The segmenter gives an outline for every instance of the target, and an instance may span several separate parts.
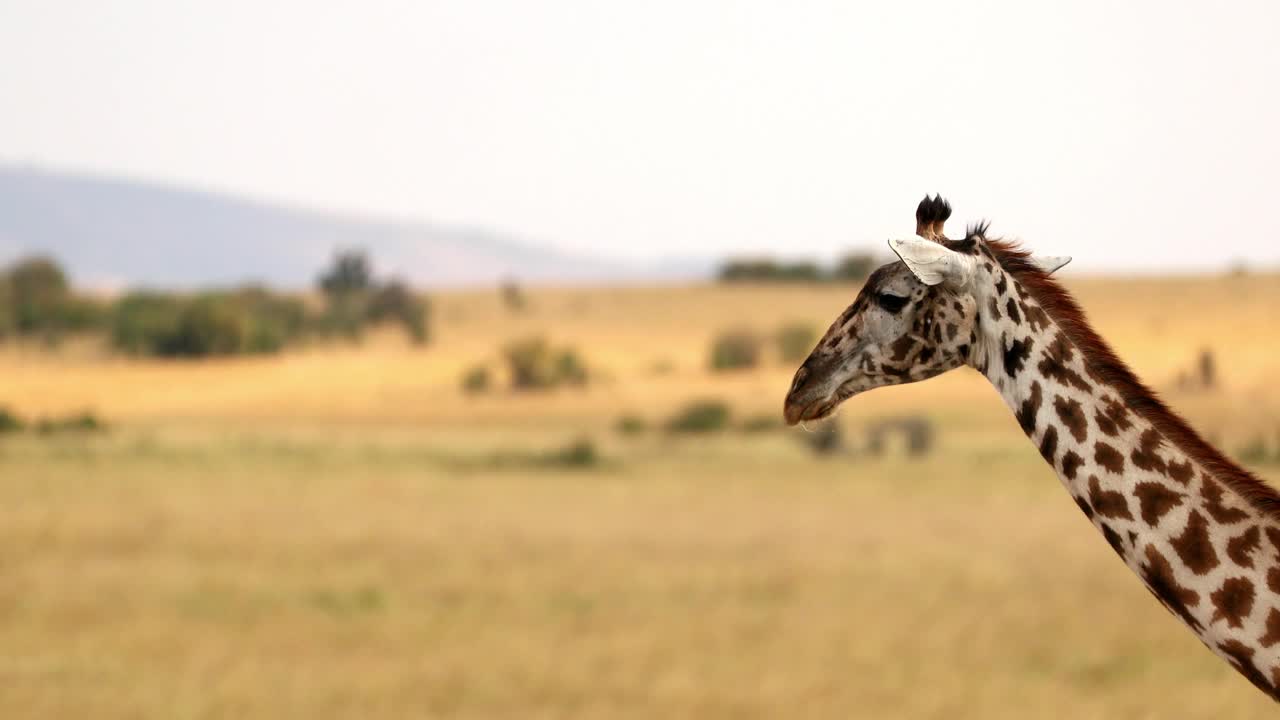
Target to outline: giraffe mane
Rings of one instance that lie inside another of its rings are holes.
[[[987,222],[969,227],[964,243],[981,238],[1003,268],[1020,282],[1072,342],[1079,348],[1092,375],[1115,390],[1125,404],[1133,411],[1150,422],[1162,436],[1191,457],[1207,471],[1240,494],[1258,510],[1280,522],[1280,493],[1249,471],[1237,464],[1204,439],[1178,414],[1167,406],[1155,391],[1144,384],[1103,338],[1093,329],[1080,305],[1066,289],[1032,262],[1030,253],[1012,241],[986,238]]]

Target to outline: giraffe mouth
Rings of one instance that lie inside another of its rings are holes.
[[[806,402],[795,399],[794,391],[787,399],[784,408],[784,416],[789,425],[794,426],[802,422],[820,420],[830,417],[841,404],[852,397],[866,391],[865,374],[861,377],[851,378],[838,387],[832,394],[815,398]]]
[[[788,425],[794,426],[802,422],[824,419],[832,414],[841,401],[836,397],[818,399],[804,405],[798,405],[788,404],[783,412]]]

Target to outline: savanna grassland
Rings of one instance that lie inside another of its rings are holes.
[[[712,335],[739,325],[767,333],[792,320],[824,327],[853,298],[854,287],[814,286],[532,290],[524,311],[508,311],[495,291],[437,295],[433,342],[418,348],[387,332],[356,346],[309,347],[276,357],[187,362],[127,361],[80,340],[53,351],[18,346],[0,350],[0,403],[29,418],[91,409],[111,425],[107,432],[0,435],[0,713],[6,718],[1027,718],[1274,718],[1276,707],[1204,648],[1149,596],[1081,515],[985,380],[967,370],[917,386],[877,391],[849,402],[837,419],[852,442],[876,418],[925,415],[938,427],[937,447],[925,458],[814,455],[800,428],[672,436],[655,427],[690,399],[722,398],[738,420],[779,411],[793,368],[768,355],[760,370],[713,374],[705,368]],[[1204,432],[1232,453],[1261,437],[1273,449],[1280,422],[1275,308],[1280,307],[1280,277],[1072,280],[1103,335]],[[503,343],[532,334],[578,350],[594,376],[586,388],[465,395],[458,380],[477,362],[498,368]],[[1204,347],[1214,351],[1223,387],[1214,391],[1179,390],[1174,382]],[[599,459],[586,466],[541,460],[580,437],[593,440]],[[648,422],[648,431],[621,435],[614,425],[626,413]],[[1253,468],[1280,482],[1280,465],[1260,463]]]

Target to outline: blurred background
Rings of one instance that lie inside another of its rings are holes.
[[[856,398],[828,423],[786,429],[780,407],[794,369],[885,256],[884,238],[912,233],[917,200],[939,191],[956,207],[949,234],[980,218],[1039,252],[1076,256],[1062,277],[1122,356],[1223,450],[1271,481],[1280,480],[1280,402],[1274,309],[1280,301],[1280,245],[1275,231],[1280,7],[1273,3],[959,3],[219,2],[8,0],[0,5],[0,700],[6,717],[873,718],[1262,718],[1274,708],[1158,606],[1082,517],[990,386],[972,370]]]

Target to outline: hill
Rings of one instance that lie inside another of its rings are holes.
[[[599,282],[696,274],[694,268],[640,268],[557,252],[488,230],[369,218],[293,208],[230,195],[127,180],[79,175],[0,165],[0,261],[35,252],[52,255],[69,269],[78,285],[109,288],[138,285],[179,288],[259,282],[289,288],[307,287],[337,248],[365,248],[381,273],[396,275],[422,286],[455,286],[491,283],[508,276],[528,282]]]

